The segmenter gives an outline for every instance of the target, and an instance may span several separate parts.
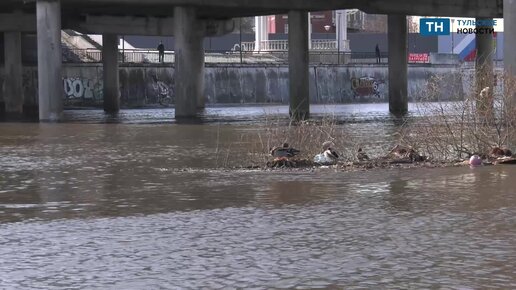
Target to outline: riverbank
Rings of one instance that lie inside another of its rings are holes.
[[[459,167],[469,166],[468,161],[458,161],[454,162],[436,161],[416,162],[394,161],[386,161],[372,160],[374,161],[358,162],[344,162],[333,165],[318,165],[314,164],[308,165],[312,162],[301,161],[305,166],[295,167],[271,167],[267,166],[259,167],[261,166],[234,167],[234,169],[259,169],[265,171],[283,171],[287,170],[298,171],[313,171],[329,169],[333,169],[336,171],[345,172],[364,171],[386,169],[401,169],[424,168],[436,168]],[[494,164],[487,163],[483,166],[490,166]]]
[[[339,172],[347,172],[366,171],[386,169],[403,169],[426,168],[438,168],[461,167],[470,167],[469,160],[442,161],[434,161],[412,162],[404,160],[380,160],[362,161],[348,161],[342,162],[332,165],[320,165],[308,160],[293,160],[294,163],[300,165],[294,167],[288,166],[275,166],[273,167],[268,164],[261,166],[256,165],[242,166],[236,166],[229,168],[220,168],[215,170],[231,171],[236,170],[244,170],[248,171],[252,170],[261,171],[306,171],[333,170]],[[511,165],[516,164],[515,159],[511,159],[512,162],[499,163],[487,161],[481,165],[476,167],[500,165]],[[190,171],[190,169],[185,168],[183,169],[179,169],[176,171]]]

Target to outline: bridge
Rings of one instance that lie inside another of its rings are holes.
[[[505,17],[505,47],[516,47],[516,0],[422,0],[415,2],[411,0],[2,0],[0,4],[0,31],[4,32],[5,50],[5,105],[6,113],[14,116],[23,113],[23,87],[21,52],[21,33],[37,32],[38,56],[38,83],[39,121],[60,121],[63,110],[61,68],[61,29],[71,29],[85,33],[103,34],[103,47],[104,111],[117,112],[120,107],[118,71],[118,34],[175,36],[176,41],[175,54],[176,58],[175,69],[176,117],[195,117],[204,107],[203,85],[204,53],[202,44],[204,37],[229,33],[236,27],[233,18],[288,13],[289,24],[289,44],[290,114],[296,118],[305,118],[309,116],[308,29],[308,11],[334,10],[358,8],[368,13],[388,14],[389,74],[389,108],[393,114],[404,114],[407,110],[407,15],[472,17],[481,18]],[[479,66],[489,66],[490,58],[484,57],[493,51],[492,42],[489,37],[477,35],[478,62]],[[516,73],[516,50],[504,49],[505,68],[512,73]]]

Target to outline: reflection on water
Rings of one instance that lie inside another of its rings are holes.
[[[101,110],[67,110],[63,113],[65,122],[95,123],[119,123],[134,124],[157,123],[175,123],[174,114],[174,108],[168,109],[149,109],[123,110],[116,114],[106,114]],[[390,115],[388,109],[388,104],[384,103],[372,104],[352,104],[344,105],[340,104],[330,105],[311,105],[310,110],[312,118],[326,117],[331,116],[342,122],[351,122],[353,123],[386,121],[401,125],[403,121]],[[241,123],[251,123],[262,122],[267,119],[287,119],[289,110],[287,106],[269,105],[271,106],[247,106],[225,107],[207,107],[198,121],[206,123],[218,122],[231,123],[236,122]],[[420,113],[415,104],[409,103],[409,115],[416,115]]]
[[[0,124],[0,273],[0,289],[89,289],[252,288],[340,289],[391,288],[511,289],[516,287],[516,231],[515,166],[403,170],[396,169],[346,173],[326,169],[309,172],[291,172],[231,171],[217,169],[216,147],[238,141],[241,134],[256,127],[246,122],[233,124],[177,125],[164,122],[137,122],[129,119],[101,125],[77,121],[63,124]],[[359,135],[374,136],[372,143],[387,139],[394,127],[387,116],[379,122],[364,111],[355,118],[369,121],[343,124]],[[233,154],[237,157],[246,149],[237,147]],[[83,115],[98,113],[84,110]],[[248,109],[238,108],[239,114]],[[145,112],[153,117],[152,109]],[[229,109],[216,108],[224,113]]]

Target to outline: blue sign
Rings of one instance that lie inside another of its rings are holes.
[[[449,35],[450,35],[450,19],[448,18],[420,18],[420,24],[419,26],[420,30],[420,34],[424,36]]]

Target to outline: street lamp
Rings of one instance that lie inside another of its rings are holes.
[[[330,25],[324,25],[324,28],[326,32],[326,37],[325,37],[328,42],[329,37],[328,34],[328,33],[331,27]],[[328,45],[328,47],[330,47],[329,44],[328,43],[325,45]]]
[[[331,27],[330,25],[325,25],[324,28],[326,31],[328,33]],[[328,35],[326,35],[326,39],[328,39]]]

